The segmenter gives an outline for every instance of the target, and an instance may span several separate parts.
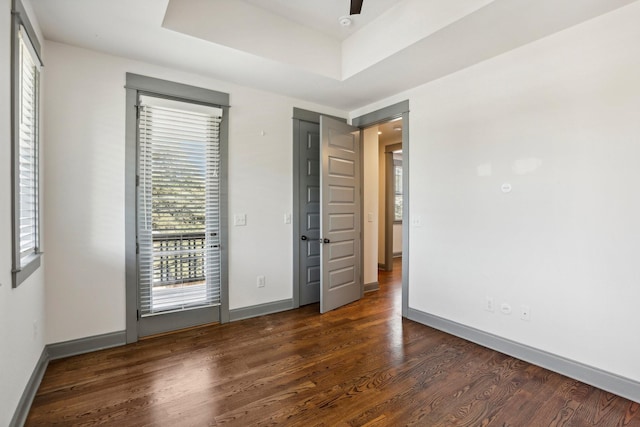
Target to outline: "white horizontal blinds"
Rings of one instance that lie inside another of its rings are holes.
[[[20,66],[19,85],[19,145],[18,150],[19,156],[18,173],[19,201],[19,237],[20,267],[24,267],[28,263],[31,256],[38,252],[38,229],[39,225],[38,208],[38,113],[39,91],[39,62],[24,29],[22,27],[19,32],[19,62]]]
[[[221,262],[219,242],[220,235],[219,128],[222,113],[221,109],[152,97],[142,96],[141,101],[139,125],[140,149],[140,173],[138,211],[139,276],[140,308],[142,316],[165,312],[220,304],[220,272]]]

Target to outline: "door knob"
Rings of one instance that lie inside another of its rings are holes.
[[[319,239],[320,243],[322,243],[326,244],[330,243],[330,240],[326,238],[322,239]]]
[[[306,235],[302,235],[301,238],[302,241],[304,241],[308,240],[308,237]]]

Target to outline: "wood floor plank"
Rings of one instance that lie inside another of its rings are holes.
[[[51,362],[33,403],[26,425],[31,426],[242,426],[405,426],[570,427],[581,426],[614,427],[640,427],[640,405],[622,398],[401,317],[401,277],[399,261],[392,272],[380,274],[380,291],[367,293],[362,300],[321,316],[317,304],[286,312],[222,325],[211,325],[147,339],[134,344]]]

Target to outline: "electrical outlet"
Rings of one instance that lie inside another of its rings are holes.
[[[257,287],[260,288],[264,288],[265,286],[265,276],[258,276],[257,279]]]
[[[39,321],[35,320],[33,322],[33,338],[36,339],[38,335],[38,322]]]
[[[529,321],[531,320],[531,316],[530,307],[526,305],[522,305],[521,308],[521,317],[520,315],[521,320],[525,321]]]
[[[494,312],[495,308],[494,307],[494,300],[492,297],[488,297],[487,295],[485,302],[485,310],[490,312]]]

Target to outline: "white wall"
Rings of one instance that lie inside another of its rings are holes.
[[[402,224],[394,224],[393,227],[393,241],[392,250],[394,255],[397,254],[401,254],[402,252]]]
[[[292,111],[294,106],[340,116],[347,115],[341,111],[165,68],[51,42],[46,42],[48,55],[45,98],[46,119],[43,127],[48,142],[45,168],[47,215],[49,269],[47,275],[48,342],[53,343],[125,329],[124,186],[125,151],[125,72],[131,72],[230,93],[229,214],[247,213],[247,227],[230,227],[229,256],[230,309],[292,298],[292,225],[284,225],[284,214],[292,211]],[[256,275],[266,275],[266,288],[257,289]]]
[[[11,272],[12,267],[11,208],[11,173],[10,92],[11,85],[10,70],[11,44],[10,40],[11,16],[11,0],[0,0],[0,56],[3,65],[0,69],[0,426],[7,426],[13,416],[19,400],[42,352],[44,346],[43,331],[46,325],[44,318],[45,313],[44,296],[44,273],[47,256],[43,256],[41,267],[17,288],[13,290]],[[39,32],[33,13],[29,13],[30,20]],[[42,234],[42,245],[46,251],[46,241]],[[30,9],[28,1],[22,0],[26,8]],[[42,138],[43,145],[46,138]]]
[[[379,155],[378,130],[376,126],[364,130],[363,153],[364,183],[364,204],[362,210],[364,218],[364,242],[363,246],[364,256],[363,274],[364,284],[377,283],[378,279],[378,159]]]
[[[352,118],[404,99],[410,100],[410,216],[421,216],[422,226],[410,229],[409,307],[442,317],[635,380],[640,382],[640,343],[634,331],[638,324],[640,233],[640,166],[640,52],[636,43],[640,40],[640,1],[626,7],[426,85],[351,113]],[[486,295],[511,304],[515,312],[510,316],[484,310]],[[531,305],[531,322],[519,320],[519,305]],[[510,183],[514,191],[503,195],[501,184]]]

